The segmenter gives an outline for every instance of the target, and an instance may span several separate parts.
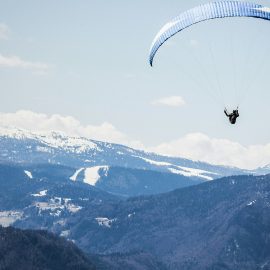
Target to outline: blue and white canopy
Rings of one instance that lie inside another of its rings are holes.
[[[212,2],[195,7],[182,13],[174,19],[167,23],[158,33],[154,39],[152,45],[150,49],[149,61],[151,66],[153,65],[153,60],[157,51],[163,43],[177,33],[197,23],[208,20],[213,19],[229,17],[251,17],[261,19],[270,20],[270,8],[257,4],[248,2],[232,1],[220,1],[216,2]]]

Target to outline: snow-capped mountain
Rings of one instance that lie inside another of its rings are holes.
[[[75,181],[80,173],[84,171],[86,182],[92,183],[98,180],[100,169],[112,166],[167,172],[195,178],[199,178],[203,180],[210,180],[224,176],[240,174],[246,174],[251,172],[232,167],[220,166],[213,165],[203,162],[189,160],[187,159],[164,156],[133,149],[122,145],[103,142],[92,140],[86,138],[66,136],[65,134],[57,132],[43,133],[34,133],[29,131],[13,128],[2,128],[0,130],[0,161],[5,162],[35,164],[42,164],[46,163],[63,165],[76,168],[70,179]],[[270,172],[270,169],[265,169],[264,173]]]
[[[269,174],[270,172],[270,164],[267,165],[262,167],[260,167],[255,170],[256,174],[264,175],[265,174]]]

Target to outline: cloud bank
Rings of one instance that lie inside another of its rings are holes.
[[[263,145],[256,145],[244,146],[237,142],[234,142],[227,139],[222,139],[212,138],[202,133],[190,133],[185,136],[173,141],[163,143],[157,146],[149,148],[150,150],[161,154],[172,156],[179,156],[190,159],[203,161],[215,164],[234,166],[247,169],[254,169],[261,166],[264,166],[270,163],[270,143]]]
[[[5,56],[1,54],[0,55],[0,67],[15,68],[29,69],[37,71],[43,71],[43,72],[47,71],[49,67],[48,66],[47,64],[36,62],[32,62],[24,60],[19,57],[14,55],[12,56]]]
[[[153,147],[144,146],[142,142],[133,139],[120,131],[110,123],[106,122],[99,125],[84,125],[77,119],[71,116],[65,116],[57,114],[49,115],[25,110],[21,110],[14,113],[0,113],[0,126],[10,126],[25,129],[32,131],[40,132],[59,131],[71,136],[80,136],[93,139],[127,145],[131,147],[159,153],[164,155],[184,157],[190,159],[203,161],[215,164],[234,166],[242,168],[251,169],[266,165],[270,163],[270,143],[263,145],[254,145],[244,146],[239,143],[231,141],[227,139],[217,138],[212,138],[202,133],[191,133],[172,141],[162,143]]]
[[[141,143],[135,140],[130,139],[124,134],[118,130],[111,123],[105,122],[99,125],[83,125],[80,121],[75,118],[71,116],[64,116],[57,114],[49,115],[40,113],[36,113],[28,110],[21,110],[14,113],[0,113],[0,126],[9,126],[29,130],[35,132],[45,132],[56,131],[63,132],[70,136],[78,136],[103,141],[124,144],[128,145],[135,148],[141,148],[143,147]]]

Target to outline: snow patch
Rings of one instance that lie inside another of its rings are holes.
[[[79,168],[81,169],[76,170],[74,174],[69,178],[70,180],[75,181],[77,180],[77,177],[79,174],[84,168]]]
[[[31,194],[31,196],[38,197],[43,197],[47,195],[47,190],[43,190],[38,193],[36,194]]]
[[[141,159],[142,159],[147,162],[153,165],[162,166],[170,166],[173,164],[166,162],[162,162],[149,159],[140,157],[139,156],[133,156],[135,157],[139,157]]]
[[[42,211],[50,211],[50,215],[53,216],[60,216],[64,210],[68,211],[71,213],[75,213],[81,210],[82,208],[81,206],[71,203],[71,199],[69,198],[53,197],[55,198],[51,198],[48,202],[35,202],[35,208],[36,206],[39,210],[39,215],[41,215]]]
[[[144,158],[137,156],[133,156],[144,160],[145,161],[153,165],[159,166],[163,166],[172,173],[176,174],[180,174],[185,176],[190,177],[194,176],[206,179],[207,180],[213,180],[213,177],[208,176],[207,174],[213,175],[217,175],[217,173],[215,173],[199,169],[192,168],[175,165],[171,163],[167,162],[163,162],[157,161],[150,159]]]
[[[247,202],[247,206],[251,206],[251,205],[255,204],[256,200],[254,200],[252,201],[248,203]]]
[[[59,217],[61,215],[62,211],[60,209],[56,209],[56,210],[50,213],[50,216]]]
[[[85,177],[83,181],[86,183],[90,185],[95,186],[96,182],[99,180],[100,176],[99,172],[101,168],[102,169],[105,170],[105,176],[107,175],[108,169],[110,167],[106,166],[93,166],[95,167],[86,168],[84,174],[85,172]]]
[[[30,171],[24,170],[24,173],[31,179],[33,179],[32,173]]]
[[[21,211],[3,211],[1,212],[0,213],[0,225],[4,227],[7,227],[13,224],[15,221],[20,220],[23,215],[23,212]]]
[[[118,219],[109,219],[105,217],[98,217],[94,219],[97,221],[97,222],[99,226],[101,226],[109,228],[111,227],[113,222],[117,220]]]
[[[67,208],[69,212],[74,213],[75,213],[81,210],[83,208],[81,206],[73,204],[69,204],[65,207]]]
[[[213,180],[213,177],[211,177],[204,174],[216,174],[210,172],[198,169],[191,168],[179,166],[174,166],[178,168],[177,169],[173,168],[168,168],[169,171],[176,174],[180,174],[189,177],[198,177],[203,178],[207,180]]]
[[[61,237],[65,237],[65,238],[69,236],[70,232],[70,230],[65,230],[63,231],[62,231],[60,235]]]
[[[130,218],[135,215],[135,212],[134,212],[130,214],[128,214],[128,218]]]

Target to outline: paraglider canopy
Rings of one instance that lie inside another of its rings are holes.
[[[257,4],[248,2],[232,1],[220,1],[216,2],[212,2],[195,7],[182,13],[174,19],[167,23],[158,33],[154,39],[151,46],[150,51],[149,58],[149,62],[152,67],[153,61],[157,51],[164,42],[176,34],[184,29],[189,27],[193,25],[207,20],[214,19],[229,17],[250,17],[267,20],[270,20],[270,8]]]

